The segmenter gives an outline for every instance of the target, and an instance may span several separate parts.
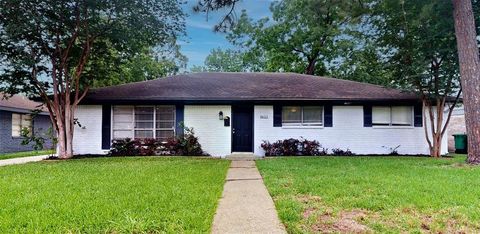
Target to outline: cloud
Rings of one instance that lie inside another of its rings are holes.
[[[204,20],[198,20],[188,19],[186,23],[187,27],[190,27],[200,29],[205,29],[212,30],[215,24],[207,22],[204,18]]]

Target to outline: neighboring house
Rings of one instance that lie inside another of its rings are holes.
[[[466,128],[465,119],[464,108],[462,104],[461,106],[457,107],[453,110],[451,118],[448,127],[447,126],[448,148],[449,152],[454,152],[455,150],[454,138],[453,135],[456,134],[466,134]],[[448,112],[444,114],[447,116]]]
[[[5,100],[2,93],[0,93],[0,153],[6,153],[33,150],[32,145],[22,145],[21,129],[26,128],[30,129],[30,132],[35,135],[40,134],[45,135],[51,125],[50,119],[47,112],[42,112],[34,116],[31,115],[33,110],[37,109],[41,103],[34,102],[23,96],[19,95],[15,95]],[[45,146],[50,147],[50,142]]]
[[[95,89],[89,92],[79,107],[76,116],[83,127],[76,127],[74,138],[74,154],[103,154],[109,151],[112,138],[167,138],[183,132],[181,123],[193,128],[204,150],[213,156],[225,156],[239,152],[253,153],[258,156],[263,156],[264,152],[260,146],[263,140],[272,141],[289,138],[302,138],[319,141],[323,147],[349,149],[356,154],[390,154],[390,149],[400,145],[397,151],[401,154],[429,154],[422,117],[422,105],[417,95],[369,84],[337,79],[289,73],[194,73],[148,81]],[[447,153],[447,142],[445,137],[442,153]]]

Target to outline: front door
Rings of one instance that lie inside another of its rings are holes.
[[[253,106],[233,106],[232,109],[232,152],[253,152]]]

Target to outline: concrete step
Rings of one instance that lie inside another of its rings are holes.
[[[226,159],[234,161],[252,161],[258,159],[258,157],[257,157],[252,154],[232,154],[227,156],[226,155]]]

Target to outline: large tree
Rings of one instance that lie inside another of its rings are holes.
[[[152,1],[132,0],[117,1],[113,0],[72,0],[68,1],[46,0],[0,0],[0,80],[2,84],[0,90],[10,94],[21,92],[41,97],[49,111],[51,120],[58,135],[58,155],[63,158],[73,157],[72,143],[74,131],[75,113],[78,104],[86,94],[94,81],[102,78],[93,65],[104,58],[102,52],[103,48],[113,48],[118,52],[117,56],[132,58],[144,49],[165,44],[184,30],[184,17],[177,0],[156,0]]]
[[[392,70],[395,84],[400,87],[409,90],[418,92],[423,100],[424,108],[424,124],[426,139],[430,148],[430,152],[433,157],[440,157],[442,138],[444,137],[451,114],[461,92],[458,70],[458,62],[456,46],[454,24],[452,16],[452,6],[448,1],[425,0],[410,0],[406,1],[388,0],[372,1],[373,10],[369,26],[375,27],[376,48],[382,48],[388,65],[387,69]],[[443,114],[446,109],[448,114]]]
[[[231,42],[245,50],[252,51],[265,57],[265,69],[272,71],[284,71],[320,75],[327,74],[328,64],[339,57],[347,26],[360,16],[362,5],[355,1],[339,0],[284,0],[272,2],[270,9],[273,17],[254,21],[243,11],[237,23],[232,29],[228,36]]]
[[[356,37],[356,39],[345,42],[352,45],[343,46],[341,56],[331,64],[330,73],[331,76],[336,78],[356,81],[379,85],[388,86],[394,85],[393,81],[393,71],[388,68],[388,64],[384,55],[379,50],[374,43],[368,40],[363,40],[362,46],[358,46],[358,42],[362,41],[362,37]]]
[[[130,57],[119,56],[120,52],[113,48],[102,48],[103,52],[97,54],[100,58],[91,58],[92,63],[89,65],[95,68],[96,76],[101,76],[103,79],[95,79],[91,87],[100,87],[150,80],[172,75],[179,73],[181,68],[185,68],[188,60],[180,51],[180,47],[176,44],[176,40],[163,46],[157,46],[150,48],[145,48],[139,51]]]
[[[218,49],[212,49],[209,55],[205,59],[203,66],[195,66],[190,70],[193,72],[251,72],[262,71],[263,65],[262,61],[257,56],[253,57],[250,56],[250,53],[246,53],[238,50],[216,48]]]
[[[193,67],[192,70],[194,72],[204,71],[213,72],[242,72],[247,70],[243,63],[242,56],[241,52],[230,49],[223,50],[220,48],[211,50],[209,55],[205,58],[204,65],[200,67],[198,66]]]
[[[460,65],[461,82],[463,89],[463,100],[465,108],[465,113],[468,141],[468,155],[467,162],[473,164],[480,164],[480,57],[478,47],[478,33],[475,26],[475,18],[471,0],[453,0],[453,15],[455,22],[456,35]],[[476,4],[476,10],[480,9],[479,1],[474,1]],[[477,23],[479,13],[477,10]]]

